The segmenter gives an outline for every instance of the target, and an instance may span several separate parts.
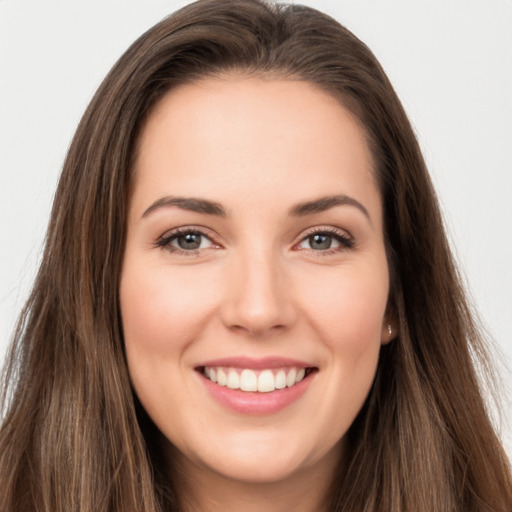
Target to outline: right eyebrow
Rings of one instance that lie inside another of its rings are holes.
[[[164,207],[175,206],[182,209],[195,212],[223,217],[227,216],[225,209],[218,203],[206,199],[190,197],[184,197],[166,196],[157,200],[146,209],[142,215],[142,219],[154,211]]]
[[[371,224],[372,222],[369,212],[359,201],[352,197],[342,194],[322,197],[311,201],[302,202],[296,205],[290,209],[289,214],[293,216],[305,216],[325,211],[334,207],[348,205],[356,208],[361,211]]]

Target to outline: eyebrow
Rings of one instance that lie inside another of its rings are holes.
[[[143,213],[142,218],[147,216],[154,211],[158,209],[171,206],[175,206],[182,209],[199,213],[223,217],[227,217],[226,211],[221,204],[203,198],[166,196],[159,199],[150,205]],[[371,219],[367,209],[358,200],[343,194],[338,195],[326,196],[317,199],[296,204],[288,212],[290,216],[301,217],[326,211],[337,206],[343,206],[347,205],[355,207],[363,213],[371,223]]]
[[[347,205],[355,207],[363,213],[371,223],[371,218],[368,211],[360,202],[353,198],[343,194],[338,195],[325,196],[318,199],[297,204],[289,210],[289,215],[300,217],[326,211],[327,210],[337,206],[343,206]]]
[[[176,197],[169,196],[159,199],[150,205],[143,213],[142,218],[146,217],[152,212],[163,207],[176,206],[182,209],[199,213],[223,217],[227,216],[226,212],[222,206],[218,203],[204,199],[198,198]]]

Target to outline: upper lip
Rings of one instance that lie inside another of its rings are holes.
[[[315,367],[316,366],[307,362],[291,358],[277,356],[260,358],[242,357],[227,357],[204,361],[197,365],[197,367],[228,367],[250,369],[256,370],[265,369],[273,369],[286,367],[307,368]]]

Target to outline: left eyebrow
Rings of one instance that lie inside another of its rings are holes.
[[[342,195],[325,196],[315,200],[300,203],[292,207],[289,211],[289,215],[300,217],[326,211],[327,210],[337,206],[346,206],[344,205],[352,206],[360,210],[367,218],[371,222],[371,218],[367,209],[357,200],[347,195],[341,194]]]
[[[181,209],[195,212],[223,217],[227,216],[226,212],[222,206],[218,203],[204,199],[191,197],[177,197],[167,196],[159,199],[153,203],[146,209],[142,215],[142,219],[147,216],[152,212],[161,208],[172,206],[175,206]]]

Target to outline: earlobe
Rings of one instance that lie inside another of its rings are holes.
[[[386,308],[383,319],[381,335],[381,344],[383,345],[387,344],[393,340],[398,336],[398,316],[396,306],[395,298],[395,294],[390,290],[388,297]]]
[[[392,323],[384,322],[382,330],[381,342],[383,345],[388,343],[394,339],[397,335],[397,331],[395,327],[394,327]]]

